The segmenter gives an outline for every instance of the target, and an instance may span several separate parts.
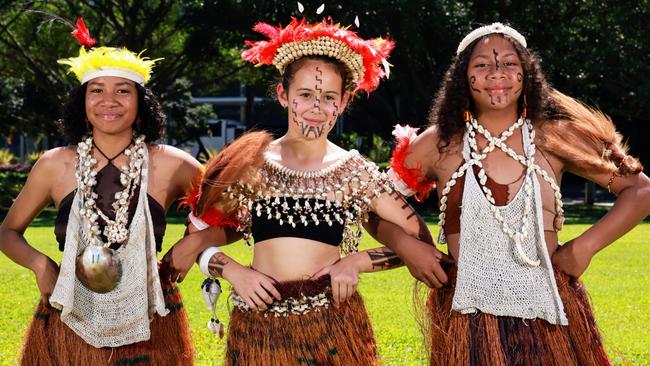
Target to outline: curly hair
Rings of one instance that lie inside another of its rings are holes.
[[[521,113],[526,101],[526,115],[539,130],[536,142],[540,148],[553,153],[568,166],[584,172],[601,172],[614,173],[619,175],[638,174],[643,168],[638,160],[627,155],[627,149],[610,118],[601,112],[559,92],[550,86],[541,70],[540,61],[535,53],[527,49],[507,35],[495,34],[508,40],[514,47],[520,59],[524,73],[523,90],[518,102],[519,113]],[[474,41],[460,54],[454,57],[433,103],[428,119],[429,125],[438,127],[438,150],[442,153],[454,139],[462,137],[465,129],[464,112],[468,110],[476,115],[475,107],[470,92],[467,76],[467,70],[471,53],[478,42],[494,34],[489,34]]]
[[[62,134],[71,144],[75,144],[81,141],[85,135],[90,132],[86,122],[85,100],[87,84],[86,82],[70,91],[66,102],[63,107],[62,118],[56,122]],[[139,128],[135,126],[136,131],[145,135],[145,142],[150,143],[156,141],[164,137],[165,133],[166,116],[162,107],[158,99],[149,88],[136,84],[138,96],[138,118],[140,119]]]
[[[458,55],[453,57],[451,65],[446,72],[441,86],[434,100],[428,119],[429,125],[438,125],[440,140],[438,147],[441,152],[448,146],[453,139],[462,136],[465,126],[463,115],[467,109],[476,115],[474,103],[471,96],[467,76],[467,71],[470,57],[475,46],[482,40],[496,34],[490,34],[477,39]],[[535,123],[540,123],[558,114],[550,95],[551,88],[547,82],[541,70],[539,59],[536,54],[521,46],[517,41],[506,35],[497,34],[512,43],[521,61],[524,76],[522,94],[518,101],[518,106],[520,113],[523,109],[524,97],[526,101],[527,116]]]

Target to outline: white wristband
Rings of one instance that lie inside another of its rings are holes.
[[[208,224],[204,221],[190,212],[188,216],[189,219],[192,224],[200,231],[205,229],[209,227],[209,224]]]
[[[208,248],[203,251],[199,257],[198,264],[199,262],[199,267],[202,273],[209,277],[214,277],[214,276],[210,274],[208,265],[210,260],[214,254],[222,252],[224,252],[218,248],[213,246]]]

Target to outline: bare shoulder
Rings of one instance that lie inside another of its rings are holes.
[[[411,168],[420,167],[422,173],[429,178],[433,178],[437,175],[434,171],[434,166],[440,155],[438,145],[440,140],[437,126],[430,126],[423,131],[411,141],[407,149],[407,154],[404,161],[407,168]]]
[[[150,144],[148,147],[151,158],[153,160],[158,164],[160,164],[177,167],[184,166],[190,169],[201,170],[201,164],[196,159],[186,152],[173,146],[164,144]]]
[[[335,162],[346,158],[354,152],[351,150],[347,150],[331,142],[328,142],[328,148],[327,155],[325,160],[328,162]]]
[[[73,146],[68,146],[64,147],[59,147],[45,151],[33,166],[31,172],[37,174],[42,173],[47,174],[49,173],[60,172],[70,165],[74,166],[77,161],[77,157],[76,148]]]
[[[282,138],[278,139],[276,139],[271,142],[268,146],[264,154],[268,159],[276,161],[280,161],[281,159],[281,144]]]

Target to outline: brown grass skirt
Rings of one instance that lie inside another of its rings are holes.
[[[163,290],[165,302],[170,313],[164,317],[155,316],[151,324],[151,338],[147,341],[114,348],[96,348],[86,343],[67,326],[61,320],[59,311],[49,306],[39,303],[32,321],[28,327],[22,349],[21,360],[21,365],[113,365],[117,366],[128,365],[192,365],[194,357],[187,318],[177,286],[163,283]]]
[[[263,313],[255,311],[244,311],[234,307],[231,316],[228,335],[226,355],[226,365],[233,366],[253,365],[266,366],[288,366],[295,365],[316,366],[329,365],[362,366],[377,365],[376,346],[367,312],[359,294],[355,293],[346,303],[337,308],[331,305],[327,308],[321,307],[319,312],[312,312],[302,315],[290,315],[286,317],[276,317],[271,314],[265,317]],[[329,290],[330,280],[328,275],[317,280],[285,282],[275,285],[283,298],[291,297],[298,298],[301,294],[312,296],[326,291],[331,301]]]
[[[498,316],[482,313],[465,315],[451,310],[456,278],[456,266],[450,270],[450,286],[431,290],[427,302],[428,324],[424,334],[429,334],[430,365],[472,366],[477,365],[573,366],[610,365],[608,358],[603,347],[586,292],[581,282],[557,271],[555,275],[559,291],[570,326],[553,325],[542,319],[528,320],[512,317]]]

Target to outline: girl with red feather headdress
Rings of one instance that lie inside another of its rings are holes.
[[[446,280],[439,263],[443,256],[435,247],[417,240],[430,235],[421,220],[393,189],[385,174],[354,150],[347,151],[328,141],[327,137],[355,91],[371,92],[389,72],[388,57],[394,42],[382,38],[364,40],[348,29],[326,20],[313,24],[294,18],[287,27],[257,24],[254,29],[267,36],[269,40],[250,42],[241,57],[256,64],[273,64],[283,76],[276,89],[278,101],[287,111],[287,133],[276,141],[265,132],[251,132],[239,138],[208,163],[204,178],[186,202],[192,209],[190,231],[194,232],[177,244],[166,258],[174,271],[172,277],[185,273],[201,250],[210,245],[227,243],[241,237],[255,249],[251,267],[240,264],[215,247],[206,250],[199,259],[199,266],[209,277],[221,277],[231,282],[233,308],[228,333],[225,365],[374,365],[378,362],[375,341],[367,313],[357,290],[359,273],[393,268],[403,264],[398,254],[408,263],[417,262],[432,286],[439,286]],[[357,252],[363,228],[373,214],[412,234],[391,249],[384,247]]]

